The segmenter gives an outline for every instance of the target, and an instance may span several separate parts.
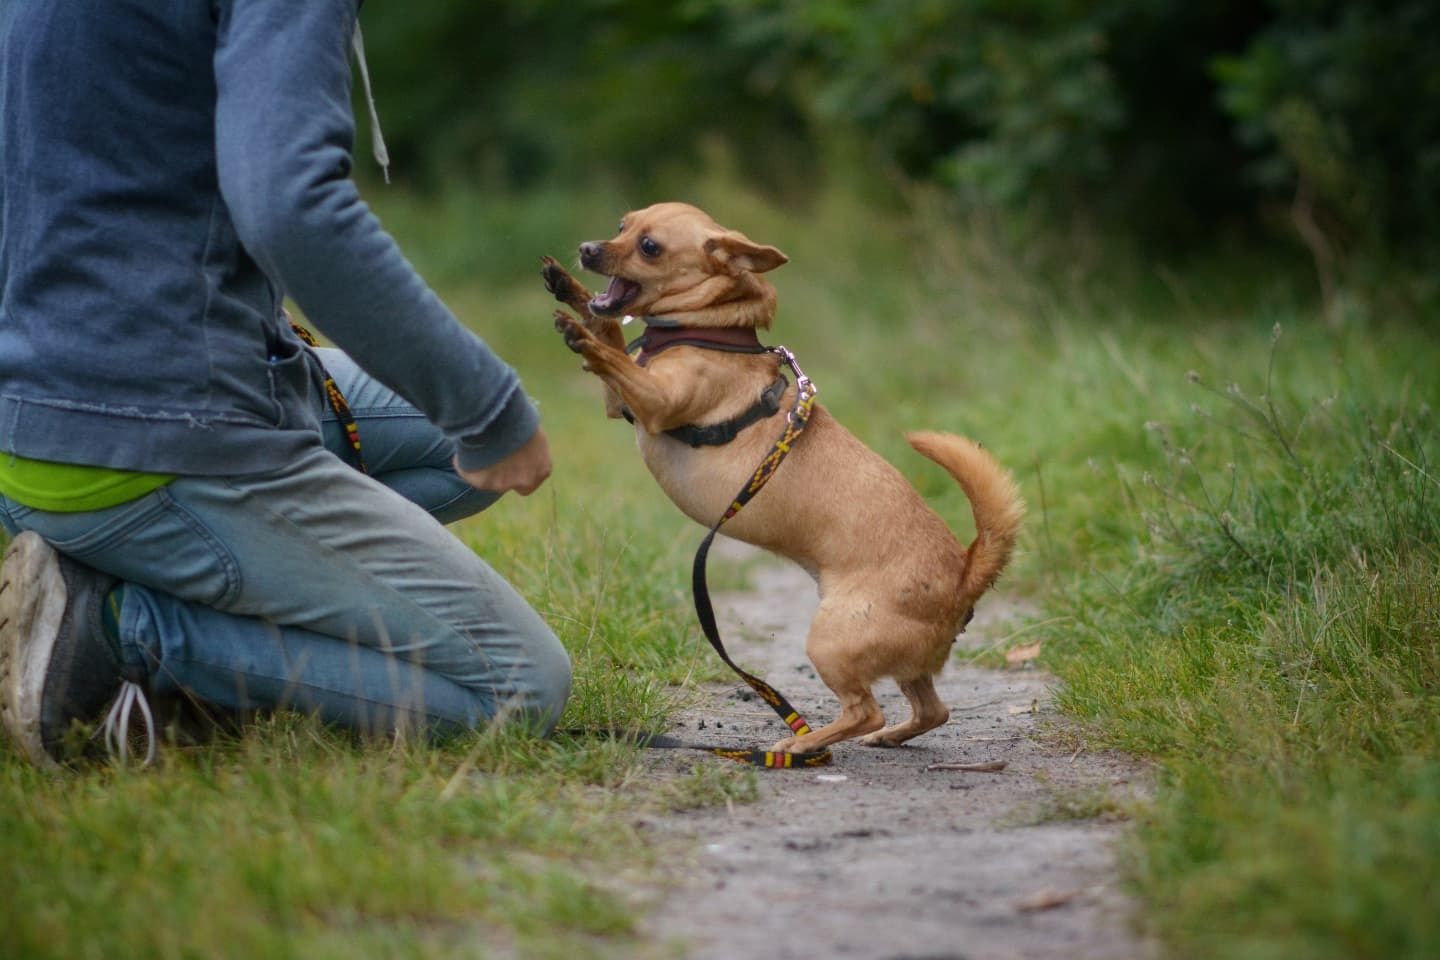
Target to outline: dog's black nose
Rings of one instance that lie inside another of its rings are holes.
[[[585,242],[579,245],[579,254],[582,265],[588,268],[593,266],[601,255],[602,245],[597,242]]]

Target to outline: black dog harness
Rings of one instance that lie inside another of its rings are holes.
[[[639,352],[635,360],[642,368],[658,353],[675,346],[690,346],[733,353],[756,354],[773,353],[772,349],[761,345],[753,328],[692,328],[668,325],[648,317],[646,332],[627,344],[627,353]],[[737,416],[719,423],[706,425],[689,424],[667,430],[666,434],[694,448],[725,445],[735,439],[746,427],[772,416],[779,411],[781,398],[790,384],[783,374],[763,390],[755,403]],[[621,413],[628,422],[634,423],[633,413],[623,407]]]

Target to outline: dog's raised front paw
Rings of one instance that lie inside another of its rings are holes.
[[[591,298],[590,292],[574,279],[558,261],[549,256],[542,256],[541,261],[542,265],[541,276],[547,290],[560,302],[578,310]]]
[[[576,319],[563,311],[556,310],[554,314],[554,327],[562,336],[567,347],[575,353],[584,354],[595,342],[594,336]]]

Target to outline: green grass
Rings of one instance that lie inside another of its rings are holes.
[[[139,773],[103,768],[56,779],[7,761],[3,769],[5,868],[0,888],[8,907],[7,956],[484,956],[487,944],[518,946],[529,955],[559,956],[600,938],[624,937],[632,928],[631,904],[574,867],[576,859],[647,859],[646,850],[625,824],[623,774],[631,762],[609,745],[545,744],[500,736],[479,737],[468,749],[358,749],[304,719],[268,720],[238,741],[168,754],[161,770]]]
[[[1203,265],[1155,262],[1077,239],[1007,257],[989,225],[949,220],[925,197],[913,209],[829,189],[804,211],[782,210],[716,177],[671,192],[792,257],[774,276],[782,307],[769,341],[792,346],[832,411],[908,476],[965,537],[970,510],[950,480],[904,445],[903,429],[939,428],[976,436],[1014,469],[1032,509],[1017,561],[1002,583],[1042,610],[1024,638],[1044,640],[1042,664],[1064,678],[1062,705],[1090,742],[1153,757],[1158,779],[1153,803],[1136,808],[1126,873],[1169,957],[1418,957],[1440,954],[1440,923],[1428,897],[1440,858],[1440,493],[1440,339],[1430,316],[1370,316],[1360,304],[1326,322],[1282,258],[1236,255]],[[49,779],[0,751],[0,897],[7,905],[7,956],[656,956],[635,931],[636,895],[616,876],[646,873],[654,855],[634,823],[651,811],[747,801],[754,774],[708,762],[669,782],[644,775],[636,750],[591,737],[543,742],[486,733],[441,747],[355,743],[296,718],[265,721],[236,740],[168,754],[162,769],[138,774],[102,766]],[[454,308],[519,369],[541,409],[555,455],[556,475],[532,498],[512,498],[454,529],[515,583],[555,628],[576,661],[575,695],[562,726],[592,729],[660,725],[692,681],[724,676],[692,623],[687,570],[701,531],[668,505],[637,459],[628,427],[602,419],[599,387],[556,340],[537,270],[541,253],[570,259],[578,241],[608,236],[621,212],[662,197],[626,197],[604,191],[485,198],[462,190],[434,201],[375,191],[381,217]],[[1048,819],[1112,808],[1113,797],[1058,792]]]
[[[1179,957],[1428,957],[1440,953],[1440,925],[1430,905],[1440,851],[1440,487],[1435,467],[1440,451],[1434,425],[1436,344],[1421,330],[1374,329],[1314,337],[1333,358],[1328,369],[1278,333],[1268,377],[1241,376],[1217,388],[1207,372],[1190,376],[1197,407],[1179,422],[1151,424],[1154,464],[1126,487],[1145,532],[1099,575],[1075,579],[1065,601],[1074,619],[1049,635],[1066,685],[1061,705],[1098,726],[1115,745],[1161,758],[1162,790],[1139,832],[1133,858],[1136,884],[1152,906],[1151,921]],[[1291,388],[1323,373],[1308,390]]]

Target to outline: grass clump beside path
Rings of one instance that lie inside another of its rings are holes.
[[[1174,957],[1416,957],[1440,955],[1440,918],[1427,897],[1440,855],[1440,449],[1440,341],[1427,317],[1401,311],[1381,323],[1358,309],[1326,322],[1283,270],[1235,259],[1202,269],[1124,257],[1119,269],[1086,258],[1014,260],[927,201],[902,215],[839,191],[819,194],[799,217],[717,179],[651,197],[545,195],[517,200],[458,192],[437,203],[397,192],[377,195],[381,217],[458,312],[519,369],[542,411],[557,471],[535,497],[512,499],[454,529],[524,592],[558,632],[576,662],[575,694],[564,728],[659,727],[690,682],[724,676],[692,624],[687,573],[701,531],[670,506],[638,461],[627,426],[602,419],[599,385],[557,341],[537,270],[542,253],[569,259],[578,241],[606,236],[624,210],[662,198],[688,199],[792,259],[774,275],[781,309],[767,341],[792,347],[833,413],[904,472],[962,537],[970,537],[969,507],[955,484],[904,444],[903,429],[944,429],[978,438],[1015,472],[1032,510],[1019,555],[1002,584],[1043,611],[1024,637],[1043,640],[1042,665],[1063,677],[1062,704],[1092,746],[1113,745],[1156,759],[1159,785],[1126,856],[1144,922]],[[162,769],[140,773],[103,766],[47,778],[0,750],[0,896],[8,915],[3,954],[28,957],[664,956],[637,931],[638,900],[660,858],[635,825],[642,813],[748,800],[756,790],[749,770],[700,764],[687,782],[656,783],[631,747],[569,735],[547,743],[487,733],[442,746],[357,744],[300,718],[276,718],[207,748],[169,751]]]
[[[1350,337],[1305,333],[1332,355],[1326,388],[1290,390],[1287,379],[1313,379],[1323,358],[1277,331],[1266,378],[1227,380],[1223,362],[1189,374],[1196,405],[1179,419],[1148,424],[1157,455],[1144,473],[1125,472],[1124,500],[1145,524],[1132,543],[1109,542],[1106,556],[1068,588],[1069,620],[1048,630],[1065,687],[1061,703],[1119,746],[1159,758],[1161,785],[1153,808],[1141,819],[1131,867],[1151,925],[1181,957],[1427,957],[1440,955],[1440,918],[1433,909],[1433,883],[1440,860],[1440,438],[1435,429],[1437,345],[1424,329],[1355,331]]]

